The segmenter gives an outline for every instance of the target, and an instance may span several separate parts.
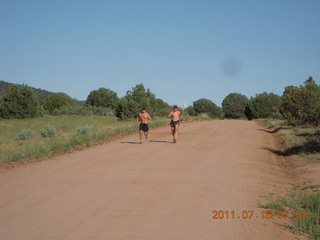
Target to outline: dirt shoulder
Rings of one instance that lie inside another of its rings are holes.
[[[285,173],[286,173],[292,184],[301,188],[305,187],[309,185],[320,185],[320,180],[319,176],[320,168],[320,162],[317,160],[315,160],[316,156],[311,154],[309,156],[305,154],[301,155],[294,151],[294,147],[289,144],[281,133],[281,130],[273,129],[269,127],[263,122],[259,120],[259,124],[263,127],[259,130],[266,132],[274,137],[275,144],[274,148],[269,147],[265,147],[265,150],[269,151],[278,157]]]
[[[17,240],[56,239],[76,240],[135,239],[173,239],[177,240],[214,239],[306,239],[302,236],[294,234],[287,229],[275,225],[276,219],[266,219],[258,203],[265,201],[265,196],[271,193],[280,193],[290,187],[292,178],[285,169],[281,158],[269,149],[277,149],[276,136],[260,130],[261,126],[253,121],[231,120],[217,120],[205,122],[196,122],[181,125],[178,143],[172,145],[169,127],[151,130],[148,143],[137,144],[138,135],[132,135],[103,145],[29,165],[0,173],[0,234],[3,239]],[[251,219],[245,219],[251,212]]]

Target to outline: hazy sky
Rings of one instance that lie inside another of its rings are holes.
[[[136,84],[142,83],[160,98],[171,104],[191,103],[201,98],[207,98],[219,105],[229,93],[238,92],[250,97],[265,91],[281,94],[286,86],[302,84],[310,75],[320,84],[320,0],[151,0],[0,0],[0,80],[27,85],[55,92],[64,92],[79,100],[85,100],[91,91],[103,87],[113,90],[121,97]]]

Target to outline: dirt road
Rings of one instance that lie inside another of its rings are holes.
[[[284,172],[277,156],[266,150],[262,147],[275,148],[275,139],[271,134],[258,130],[261,126],[252,121],[219,120],[215,121],[182,124],[178,143],[172,145],[169,127],[154,130],[150,132],[149,142],[142,144],[135,144],[138,135],[131,136],[79,152],[6,171],[0,174],[0,240],[7,240],[165,240],[260,239],[304,239],[286,229],[273,224],[274,220],[264,219],[258,204],[265,201],[263,196],[281,191],[289,186],[288,176]],[[214,210],[221,211],[229,211],[229,220],[226,215],[221,219],[212,219]],[[247,211],[254,211],[251,219],[245,219]]]

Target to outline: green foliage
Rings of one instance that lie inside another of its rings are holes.
[[[76,103],[71,97],[64,93],[56,93],[51,95],[46,99],[45,104],[45,109],[48,113],[53,114],[53,112],[67,106],[75,106],[76,104]]]
[[[209,117],[214,118],[218,118],[223,119],[224,117],[224,113],[222,108],[220,107],[216,107],[214,110],[214,111],[208,113]]]
[[[0,99],[2,95],[3,96],[7,90],[11,85],[14,85],[12,84],[4,81],[0,81]]]
[[[32,135],[32,131],[29,129],[22,129],[20,133],[19,134],[19,138],[22,140],[26,140],[30,139]]]
[[[76,130],[77,135],[90,135],[92,131],[92,127],[87,125],[86,125],[82,127],[78,127]]]
[[[86,103],[86,105],[89,105],[97,107],[103,107],[115,110],[118,104],[119,100],[117,93],[109,89],[104,88],[100,88],[97,90],[91,91],[87,98]]]
[[[308,223],[302,222],[303,229],[305,232],[309,232],[312,238],[316,240],[316,239],[320,239],[320,192],[319,192],[309,195],[304,199],[303,198],[302,205],[303,209],[306,209],[309,213],[308,219],[309,217]]]
[[[225,97],[222,103],[223,110],[226,118],[231,118],[235,119],[246,118],[246,114],[245,116],[247,106],[249,102],[248,98],[244,95],[237,93],[231,93]]]
[[[45,138],[48,137],[55,137],[56,135],[56,128],[50,125],[45,129],[41,129],[40,132],[41,136]]]
[[[254,119],[261,118],[281,118],[280,110],[279,109],[282,103],[282,100],[280,96],[276,95],[277,94],[262,92],[264,93],[258,94],[253,98],[251,98],[247,106],[246,111],[246,115],[249,119],[256,118]]]
[[[118,119],[122,120],[126,120],[130,119],[135,118],[140,111],[142,107],[146,107],[147,111],[153,116],[162,116],[167,114],[170,110],[170,106],[161,99],[157,99],[153,93],[148,89],[146,90],[143,84],[137,84],[131,91],[127,91],[126,96],[120,100],[115,112]]]
[[[151,105],[152,103],[153,110],[152,114],[156,116],[165,116],[171,111],[171,107],[161,99],[156,99],[153,101],[151,101]]]
[[[27,86],[23,85],[11,85],[1,99],[0,102],[0,117],[5,118],[16,118],[20,119],[25,118],[31,118],[43,115],[43,108],[40,104],[39,97],[33,89]]]
[[[138,84],[134,87],[133,87],[131,91],[127,91],[126,96],[126,98],[132,100],[136,102],[141,106],[143,106],[147,107],[148,101],[151,98],[155,99],[155,95],[151,93],[150,89],[146,90],[143,84]]]
[[[196,113],[208,113],[212,111],[216,106],[212,101],[204,98],[198,100],[194,102],[193,103],[193,107]]]
[[[190,106],[186,109],[188,113],[190,116],[197,116],[197,112],[195,110],[193,106]]]
[[[0,98],[2,97],[10,86],[16,85],[18,84],[15,84],[3,81],[0,81]],[[52,94],[53,93],[45,90],[33,88],[31,87],[40,97],[41,99],[45,99],[46,98]],[[21,86],[20,84],[19,86]]]
[[[270,209],[274,210],[275,217],[283,216],[286,220],[292,215],[292,222],[293,226],[287,225],[287,227],[291,229],[305,232],[309,234],[311,239],[315,240],[320,239],[320,192],[308,194],[301,192],[297,192],[297,190],[293,189],[288,191],[285,196],[278,198],[274,200],[270,199],[268,204],[261,205],[261,207]],[[280,215],[281,211],[287,211],[291,214],[286,214]]]
[[[211,118],[218,117],[222,117],[222,112],[221,108],[217,107],[217,105],[210,100],[203,98],[193,102],[193,107],[189,107],[188,109],[188,113],[192,116],[195,116],[202,113],[207,113]]]
[[[283,98],[283,103],[280,110],[285,120],[291,125],[295,126],[299,125],[303,125],[318,126],[320,119],[320,86],[316,84],[316,83],[311,76],[307,81],[305,81],[303,85],[299,87],[287,87],[284,93]]]
[[[140,107],[138,103],[131,99],[123,98],[119,101],[119,103],[116,109],[116,117],[121,120],[128,120],[136,117],[140,110]]]
[[[155,95],[148,89],[146,90],[143,84],[138,84],[134,87],[133,87],[131,91],[127,91],[125,98],[130,102],[134,102],[137,103],[138,107],[138,108],[146,107],[149,113],[153,115],[155,109],[156,99]],[[137,115],[137,112],[135,112],[135,115]],[[137,110],[139,111],[141,109]]]
[[[114,111],[110,109],[103,107],[98,107],[89,105],[81,106],[78,105],[76,106],[67,105],[69,106],[65,106],[59,109],[55,109],[52,114],[53,115],[75,115],[90,116],[94,115],[99,116],[113,117],[114,115]]]

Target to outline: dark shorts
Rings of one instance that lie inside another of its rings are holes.
[[[148,124],[146,124],[140,123],[139,127],[139,131],[148,132],[149,131],[149,127]]]
[[[175,127],[175,126],[180,124],[180,120],[176,120],[178,121],[171,121],[170,124],[171,127]]]

